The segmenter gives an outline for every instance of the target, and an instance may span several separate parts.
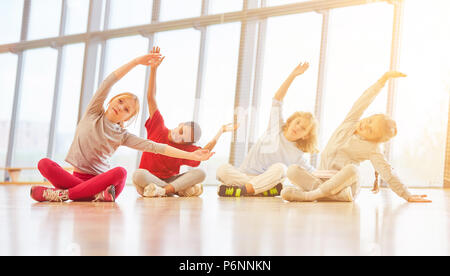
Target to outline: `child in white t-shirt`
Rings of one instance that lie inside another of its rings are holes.
[[[353,201],[360,188],[357,165],[366,160],[370,160],[377,173],[388,183],[390,188],[399,196],[410,202],[432,202],[425,199],[426,195],[412,195],[397,176],[379,149],[379,145],[388,141],[397,134],[396,122],[384,114],[378,114],[362,119],[363,113],[374,100],[389,79],[407,76],[399,72],[392,71],[386,73],[361,96],[355,103],[343,122],[332,135],[327,145],[321,154],[321,162],[318,170],[337,170],[336,174],[327,181],[323,181],[297,165],[289,167],[287,175],[291,182],[298,187],[286,187],[281,193],[282,198],[288,201],[311,201],[326,198],[341,201]]]
[[[240,167],[236,168],[229,164],[225,164],[219,167],[217,171],[217,179],[224,184],[219,186],[218,192],[219,196],[242,196],[259,195],[274,196],[279,195],[282,188],[281,182],[285,179],[285,167],[295,163],[311,172],[315,169],[305,162],[304,153],[313,153],[317,152],[316,146],[317,144],[317,125],[313,115],[307,112],[296,112],[284,123],[282,116],[282,102],[291,84],[296,77],[304,73],[309,67],[309,63],[300,63],[291,73],[278,90],[273,99],[268,128],[263,135],[251,149]]]

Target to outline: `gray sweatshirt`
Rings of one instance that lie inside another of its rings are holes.
[[[353,106],[342,124],[334,132],[325,148],[321,154],[321,162],[319,168],[321,170],[341,170],[345,165],[350,164],[358,165],[365,160],[370,160],[374,168],[389,185],[390,188],[399,196],[407,200],[411,195],[406,186],[400,180],[382,154],[378,143],[371,142],[363,139],[355,134],[357,124],[364,112],[377,96],[385,84],[384,80],[380,80],[366,90]]]
[[[136,136],[130,133],[119,125],[108,120],[105,115],[105,111],[103,105],[111,88],[118,80],[114,72],[103,81],[90,102],[85,113],[79,123],[76,130],[75,136],[66,158],[65,161],[87,174],[97,175],[105,172],[109,170],[110,166],[108,161],[119,146],[123,145],[140,151],[156,153],[164,153],[166,145],[153,142]]]

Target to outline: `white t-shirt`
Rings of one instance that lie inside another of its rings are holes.
[[[304,157],[304,152],[297,147],[295,142],[292,142],[286,139],[283,133],[282,128],[284,122],[282,116],[282,102],[273,99],[268,128],[261,138],[253,145],[239,169],[242,172],[247,174],[256,175],[263,173],[272,165],[276,163],[282,163],[288,166],[296,164],[311,172],[315,170],[311,165],[309,165]]]

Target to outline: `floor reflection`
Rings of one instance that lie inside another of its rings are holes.
[[[19,186],[0,186],[0,248],[0,255],[222,255],[226,256],[239,255],[450,255],[448,238],[450,190],[434,189],[425,191],[434,202],[430,204],[409,204],[388,190],[382,190],[377,196],[364,189],[355,203],[323,202],[293,203],[284,202],[281,198],[218,198],[213,187],[205,189],[205,193],[200,198],[141,198],[131,187],[127,187],[116,203],[67,202],[63,203],[35,203],[29,197],[29,187]]]

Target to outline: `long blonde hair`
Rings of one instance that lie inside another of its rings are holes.
[[[138,97],[134,94],[129,92],[123,92],[111,98],[107,105],[108,105],[113,101],[116,99],[122,98],[126,98],[133,99],[135,104],[134,106],[135,110],[134,113],[131,114],[129,118],[122,122],[120,122],[120,126],[123,128],[124,128],[124,122],[126,122],[130,121],[125,127],[127,127],[133,123],[136,119],[139,113],[140,109],[140,105]],[[133,121],[132,121],[129,120],[133,119]]]
[[[302,138],[295,141],[298,148],[304,152],[309,153],[318,153],[317,142],[318,138],[317,137],[317,127],[318,123],[313,114],[309,112],[301,112],[299,111],[294,113],[289,117],[284,125],[283,124],[282,130],[285,131],[287,130],[291,122],[297,118],[303,118],[309,121],[311,125],[311,128],[309,134]]]

